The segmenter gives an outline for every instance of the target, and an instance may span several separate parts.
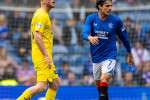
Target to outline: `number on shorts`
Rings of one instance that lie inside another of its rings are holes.
[[[106,67],[109,69],[112,67],[110,66],[112,62],[112,60],[109,60],[110,62],[108,66]]]

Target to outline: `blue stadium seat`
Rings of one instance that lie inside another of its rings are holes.
[[[27,55],[28,63],[31,68],[33,65],[32,59],[31,55]]]
[[[150,24],[144,24],[146,25],[142,25],[141,30],[141,32],[147,34],[148,30],[150,30]]]
[[[81,75],[83,74],[83,66],[71,66],[70,69],[73,73]]]
[[[83,65],[84,63],[88,58],[89,57],[84,56],[80,56],[76,58],[76,62],[75,60],[77,67],[79,65]],[[87,54],[87,56],[88,56],[88,55]]]
[[[75,54],[73,53],[78,54],[83,54],[85,51],[83,47],[81,46],[71,46],[68,48],[69,54]]]
[[[59,54],[67,54],[68,53],[68,49],[63,45],[59,44],[60,45],[54,45],[53,48],[53,53],[56,54],[56,53]]]
[[[61,67],[63,61],[68,61],[69,60],[67,55],[61,54],[57,54],[53,55],[53,57],[54,63],[56,67]]]
[[[21,64],[21,59],[17,56],[13,54],[11,55],[10,55],[14,61],[15,61],[19,64]]]
[[[21,37],[21,33],[18,33],[16,32],[12,34],[12,43],[16,43]]]
[[[14,46],[9,43],[7,43],[6,47],[5,47],[8,53],[15,53],[16,50]]]

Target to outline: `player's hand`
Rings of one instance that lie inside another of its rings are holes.
[[[99,44],[99,42],[98,37],[96,37],[88,36],[88,40],[94,45],[95,45],[95,46]]]
[[[51,62],[49,56],[47,56],[49,55],[45,56],[45,58],[50,69],[51,69],[51,65],[52,67]]]
[[[135,62],[134,63],[134,59],[132,53],[130,51],[129,56],[129,64],[132,68],[133,67]]]

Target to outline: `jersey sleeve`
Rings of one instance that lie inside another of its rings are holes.
[[[126,29],[125,29],[121,20],[120,18],[117,22],[118,26],[117,27],[116,32],[119,38],[123,43],[128,53],[132,52],[131,51],[130,42],[129,44],[129,39]]]
[[[86,19],[85,25],[84,28],[82,35],[82,39],[87,40],[88,37],[91,31],[91,17],[89,15]]]
[[[46,25],[46,21],[47,21],[45,16],[39,16],[37,19],[37,20],[35,24],[35,33],[37,31],[41,33],[43,33],[45,25]]]

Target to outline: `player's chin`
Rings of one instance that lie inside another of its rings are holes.
[[[55,8],[55,5],[51,5],[51,8]]]
[[[108,17],[111,13],[112,12],[106,12],[106,14]]]

